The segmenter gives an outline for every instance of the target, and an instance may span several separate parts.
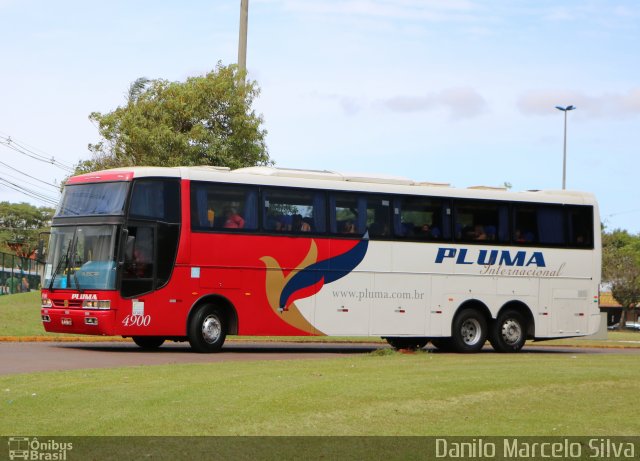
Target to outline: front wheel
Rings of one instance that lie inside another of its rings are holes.
[[[499,315],[495,322],[493,323],[489,337],[490,342],[495,351],[500,352],[518,352],[524,346],[526,339],[526,323],[522,314],[514,310],[507,310]]]
[[[482,348],[486,340],[487,334],[487,323],[483,314],[477,310],[469,308],[463,310],[456,315],[452,327],[452,333],[451,342],[454,349],[458,352],[477,352]]]
[[[221,311],[212,305],[203,305],[196,310],[189,323],[188,334],[188,340],[193,350],[203,353],[216,352],[220,350],[226,338],[227,327],[226,318]]]
[[[165,341],[165,337],[151,336],[133,336],[132,338],[135,344],[144,349],[156,349],[160,347]]]

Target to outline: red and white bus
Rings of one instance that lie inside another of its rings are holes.
[[[67,182],[52,225],[42,297],[41,317],[47,332],[131,337],[140,347],[155,348],[167,340],[188,341],[196,352],[219,351],[228,335],[296,336],[309,335],[374,336],[386,338],[393,347],[422,347],[430,341],[439,348],[465,352],[478,351],[488,339],[497,351],[519,351],[526,341],[594,334],[599,327],[598,290],[601,269],[600,224],[596,200],[591,194],[566,191],[513,192],[483,188],[459,189],[394,177],[343,174],[334,172],[256,167],[233,170],[211,167],[130,167],[75,176]]]

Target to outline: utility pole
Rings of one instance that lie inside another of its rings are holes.
[[[240,72],[246,72],[247,39],[248,17],[248,8],[249,0],[241,0],[240,15],[239,40],[238,53],[238,67]]]
[[[566,170],[567,148],[567,112],[576,109],[576,106],[571,105],[564,107],[560,106],[556,106],[556,108],[564,113],[564,138],[563,159],[563,163],[562,184],[562,189],[565,190],[566,188]]]

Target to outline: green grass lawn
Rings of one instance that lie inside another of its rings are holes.
[[[469,355],[422,353],[408,355],[386,351],[335,359],[220,363],[137,367],[0,376],[0,434],[65,435],[500,435],[637,435],[640,431],[640,415],[634,408],[640,377],[637,355],[563,354],[477,354]]]
[[[0,336],[49,336],[50,334],[45,332],[40,317],[40,292],[36,291],[32,292],[0,296]]]

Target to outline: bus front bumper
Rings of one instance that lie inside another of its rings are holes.
[[[97,335],[110,336],[114,335],[116,314],[115,310],[97,310],[75,309],[53,308],[41,308],[41,317],[45,331],[50,332],[89,335]]]

